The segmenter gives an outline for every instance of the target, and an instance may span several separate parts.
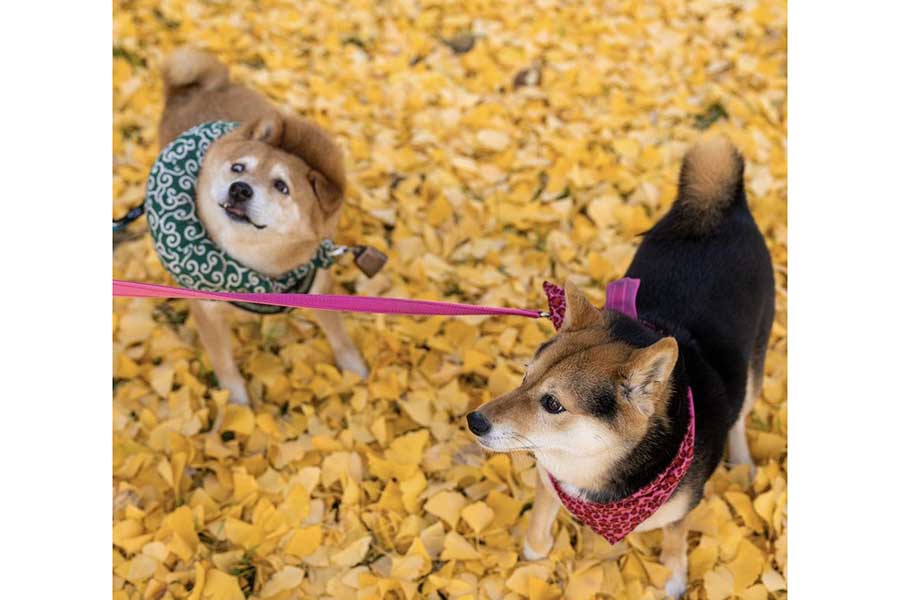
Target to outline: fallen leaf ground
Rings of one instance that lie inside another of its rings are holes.
[[[346,149],[352,186],[338,241],[370,243],[390,255],[386,270],[370,281],[346,263],[337,269],[343,292],[542,308],[541,281],[573,277],[601,305],[605,283],[622,275],[643,232],[673,201],[679,159],[704,128],[729,135],[747,156],[747,194],[775,261],[779,291],[763,393],[748,424],[757,474],[721,466],[708,485],[704,501],[691,515],[690,598],[785,598],[786,540],[786,8],[783,2],[570,2],[543,0],[532,2],[200,2],[114,2],[114,216],[141,201],[146,176],[157,151],[155,126],[161,110],[160,59],[183,42],[210,48],[232,66],[234,78],[264,92],[275,102],[327,125]],[[113,598],[518,598],[660,598],[668,572],[658,562],[659,532],[635,534],[613,547],[561,514],[550,559],[531,563],[519,558],[536,474],[531,457],[482,454],[464,431],[464,412],[519,383],[525,360],[552,331],[548,323],[516,318],[461,319],[348,316],[348,326],[373,370],[368,382],[335,369],[328,345],[306,312],[268,318],[240,315],[234,327],[239,360],[258,405],[254,411],[225,405],[183,301],[114,300],[113,324]],[[131,226],[136,237],[115,247],[113,273],[123,279],[171,283],[156,259],[142,221]],[[224,436],[205,434],[212,412],[225,411]]]

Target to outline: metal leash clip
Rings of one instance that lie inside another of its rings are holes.
[[[339,246],[335,247],[331,254],[334,257],[338,257],[350,251],[354,256],[354,263],[368,278],[372,278],[383,268],[387,261],[387,256],[383,253],[371,246],[363,245],[356,245],[352,246]]]

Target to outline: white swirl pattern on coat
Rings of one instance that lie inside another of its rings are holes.
[[[220,137],[238,126],[236,122],[217,121],[198,125],[185,132],[163,149],[152,168],[147,184],[145,201],[148,226],[161,262],[182,287],[196,290],[256,293],[305,293],[309,291],[317,268],[328,268],[335,262],[332,253],[335,245],[329,240],[324,240],[311,261],[277,278],[269,277],[243,265],[217,246],[209,237],[196,212],[195,188],[203,157],[211,144]]]

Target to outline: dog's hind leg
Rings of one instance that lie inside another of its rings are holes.
[[[762,369],[755,369],[755,365],[751,364],[747,377],[745,397],[742,406],[740,415],[728,433],[729,462],[734,465],[749,465],[752,479],[755,469],[749,448],[746,431],[746,419],[759,395],[762,383]]]
[[[775,297],[774,284],[771,280],[766,285],[772,286],[767,297],[764,301],[763,310],[749,358],[745,389],[745,395],[739,418],[730,431],[728,436],[729,460],[732,464],[745,464],[750,466],[750,475],[752,480],[755,475],[755,468],[749,448],[746,433],[746,417],[750,414],[755,403],[762,391],[765,369],[765,360],[775,315]]]
[[[687,587],[687,528],[685,518],[663,527],[663,532],[660,562],[671,571],[671,575],[665,586],[666,595],[676,599],[683,595]]]
[[[749,448],[746,433],[746,419],[760,395],[763,386],[765,358],[767,353],[768,343],[774,317],[774,301],[770,299],[764,312],[762,324],[756,338],[750,359],[746,378],[745,395],[741,410],[740,416],[729,432],[728,438],[729,456],[729,462],[736,465],[745,464],[750,466],[750,475],[752,480],[755,474],[755,468]]]
[[[230,392],[229,401],[238,404],[249,405],[249,397],[244,380],[234,360],[226,311],[230,309],[226,303],[215,301],[194,300],[190,302],[190,309],[196,323],[198,333],[201,341],[208,354],[220,386]]]
[[[545,470],[538,465],[538,478],[535,491],[535,499],[531,512],[530,521],[524,544],[523,555],[527,560],[536,560],[544,558],[548,555],[553,545],[552,527],[561,506],[559,499],[552,489]]]

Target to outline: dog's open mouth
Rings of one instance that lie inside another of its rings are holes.
[[[226,202],[219,205],[227,214],[231,220],[244,223],[248,223],[258,229],[263,229],[267,227],[266,225],[258,225],[251,220],[242,206],[235,205],[229,202]]]

